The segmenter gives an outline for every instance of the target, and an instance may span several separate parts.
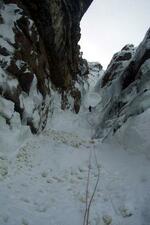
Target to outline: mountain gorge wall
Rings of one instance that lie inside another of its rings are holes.
[[[51,72],[51,78],[53,82],[57,87],[66,88],[71,85],[72,79],[74,79],[78,72],[79,57],[80,49],[78,43],[80,39],[80,21],[83,15],[90,4],[92,0],[85,1],[73,0],[74,1],[68,0],[38,0],[40,1],[32,0],[33,1],[25,0],[21,0],[23,4],[27,7],[31,15],[34,20],[45,46],[49,61]]]
[[[9,125],[13,116],[14,112],[19,112],[22,123],[30,126],[32,131],[36,133],[45,127],[49,108],[51,103],[51,88],[57,88],[62,94],[62,107],[65,108],[67,104],[66,92],[70,94],[74,100],[74,110],[78,113],[80,106],[80,91],[76,89],[74,84],[76,79],[77,73],[79,73],[80,59],[79,55],[80,49],[78,45],[78,42],[80,38],[80,20],[92,1],[93,0],[72,0],[31,0],[4,0],[0,2],[0,96],[0,115],[4,117]],[[4,108],[9,108],[9,113],[7,113],[8,109]]]
[[[96,131],[96,137],[104,137],[111,133],[113,134],[130,118],[142,113],[147,110],[150,106],[150,28],[146,34],[143,40],[136,49],[133,45],[127,45],[119,52],[114,55],[101,81],[101,85],[98,90],[101,90],[102,100],[101,104],[97,108],[102,108],[99,118],[98,125]]]
[[[45,126],[47,121],[48,113],[54,104],[53,99],[53,92],[58,91],[61,97],[61,109],[71,108],[78,114],[81,102],[81,94],[80,83],[84,86],[83,81],[90,70],[87,61],[82,59],[78,42],[80,38],[80,20],[92,2],[92,0],[9,0],[1,0],[0,3],[0,115],[10,127],[15,113],[19,114],[22,124],[30,126],[33,133],[40,132]],[[132,45],[127,45],[118,53],[114,55],[102,79],[99,80],[95,90],[100,92],[101,98],[100,102],[96,107],[99,118],[97,122],[95,137],[103,137],[110,132],[114,133],[127,121],[129,117],[138,115],[150,107],[150,29],[141,44],[136,48]],[[76,83],[77,80],[81,82]]]

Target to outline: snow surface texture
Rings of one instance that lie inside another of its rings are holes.
[[[20,126],[19,116],[16,113],[13,117],[12,130],[6,124],[4,118],[0,116],[0,188],[0,225],[7,225],[83,225],[83,219],[85,210],[88,169],[90,167],[89,198],[92,194],[96,180],[98,175],[96,166],[95,155],[100,169],[100,178],[96,192],[91,207],[89,222],[92,225],[150,225],[150,194],[149,190],[150,184],[150,154],[149,150],[150,142],[149,136],[150,130],[150,109],[137,117],[133,117],[116,132],[115,137],[111,137],[104,141],[91,139],[93,134],[94,126],[93,117],[96,117],[94,109],[90,113],[86,107],[89,87],[84,96],[83,105],[79,114],[74,114],[68,110],[64,111],[60,109],[60,95],[54,92],[54,108],[50,115],[46,129],[39,136],[34,136],[29,132],[29,128],[25,126]],[[93,95],[90,96],[88,104],[92,104],[95,97],[93,88]],[[8,116],[11,116],[11,105],[8,105]],[[91,162],[89,166],[89,157],[91,154]],[[3,101],[1,104],[8,104]]]

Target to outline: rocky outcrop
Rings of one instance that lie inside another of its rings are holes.
[[[108,66],[107,70],[106,70],[102,80],[102,88],[106,86],[107,84],[107,86],[111,85],[112,81],[116,79],[118,79],[119,73],[121,76],[121,74],[128,65],[132,58],[135,51],[134,46],[131,44],[123,47],[121,51],[115,54],[114,55],[109,65]]]
[[[51,71],[51,79],[56,86],[66,89],[71,85],[72,85],[72,81],[76,76],[78,72],[79,58],[79,49],[78,42],[80,38],[80,26],[79,26],[81,18],[92,1],[92,0],[57,0],[38,0],[40,1],[32,0],[22,0],[23,4],[26,5],[32,16],[35,22],[41,37],[44,43],[48,56],[49,63]]]
[[[137,115],[141,113],[150,107],[150,45],[150,29],[149,29],[144,39],[138,47],[135,50],[132,45],[125,46],[122,51],[114,55],[114,56],[104,75],[101,84],[102,90],[102,100],[101,105],[96,107],[101,107],[101,114],[99,118],[99,124],[96,130],[96,137],[102,137],[106,136],[110,133],[116,132],[119,127],[125,122],[126,122],[129,117]]]
[[[0,29],[1,33],[0,38],[0,91],[1,97],[13,102],[14,104],[12,112],[15,111],[19,112],[23,124],[31,125],[30,126],[33,132],[43,129],[47,116],[50,93],[49,82],[50,73],[47,56],[43,42],[35,25],[28,12],[20,2],[14,1],[7,1],[1,5],[1,18]],[[7,118],[7,120],[11,120],[13,113],[10,118]]]
[[[80,92],[74,85],[77,73],[79,72],[80,59],[78,42],[80,38],[80,29],[79,24],[82,17],[92,1],[92,0],[81,1],[61,0],[31,0],[4,0],[0,2],[0,96],[0,105],[2,106],[0,109],[0,115],[6,118],[8,124],[10,123],[14,112],[19,112],[22,123],[30,126],[32,131],[36,133],[45,127],[51,100],[51,88],[59,88],[58,89],[62,96],[62,108],[65,109],[68,103],[67,95],[71,95],[74,100],[74,107],[75,112],[78,112],[80,107]],[[9,116],[3,108],[7,105],[9,105]]]

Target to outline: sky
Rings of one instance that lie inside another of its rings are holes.
[[[112,58],[113,54],[121,50],[126,44],[131,43],[136,46],[143,40],[144,36],[150,25],[150,0],[94,0],[90,7],[83,17],[81,23],[81,39],[79,43],[83,52],[83,57],[90,61],[99,61],[105,69]]]

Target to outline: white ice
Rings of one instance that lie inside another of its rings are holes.
[[[149,137],[150,129],[150,109],[137,117],[131,119],[116,133],[114,137],[109,138],[103,143],[98,139],[96,140],[91,138],[94,130],[94,124],[95,112],[88,112],[88,108],[84,105],[78,115],[69,110],[63,111],[60,108],[60,97],[58,93],[53,93],[54,97],[53,111],[50,115],[46,129],[38,136],[32,136],[27,127],[19,125],[19,119],[17,115],[13,115],[12,131],[1,116],[0,119],[0,139],[1,143],[0,150],[0,225],[56,225],[83,225],[83,220],[85,209],[87,180],[89,164],[89,157],[91,153],[89,199],[92,194],[97,177],[97,172],[95,157],[95,153],[100,169],[100,178],[91,208],[89,220],[89,224],[94,225],[150,225],[150,194],[149,190],[150,184],[150,141]],[[90,96],[88,104],[92,104],[95,97],[94,93]],[[83,105],[88,93],[88,91],[84,96]]]

